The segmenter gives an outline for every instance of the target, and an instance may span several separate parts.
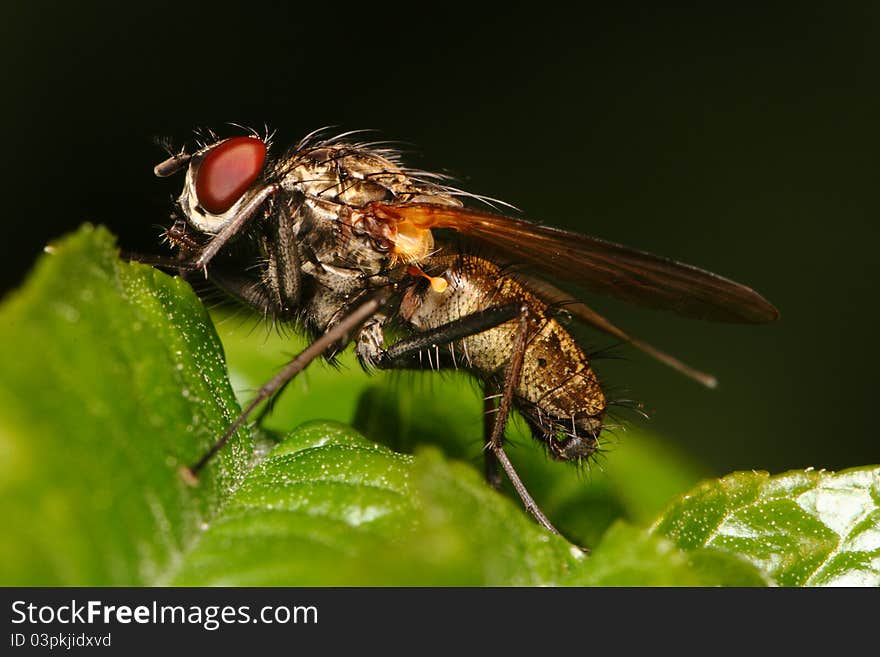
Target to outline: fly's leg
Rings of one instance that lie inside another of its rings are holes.
[[[487,450],[493,454],[504,470],[526,509],[538,523],[552,533],[561,534],[540,509],[526,488],[504,450],[503,444],[505,427],[512,407],[513,397],[519,381],[528,340],[528,309],[523,305],[519,315],[519,323],[511,359],[508,365],[500,399],[487,445]]]
[[[293,221],[287,211],[281,209],[270,216],[265,229],[261,229],[259,237],[266,263],[266,273],[262,280],[257,280],[215,268],[207,273],[207,278],[222,291],[269,317],[287,320],[292,319],[299,304],[302,288],[302,272]],[[166,269],[175,269],[181,277],[188,278],[196,268],[196,263],[206,246],[187,233],[186,224],[179,220],[165,231],[165,240],[179,249],[177,256],[147,255],[121,251],[120,256],[125,259]]]
[[[194,241],[182,244],[177,241],[172,233],[175,227],[169,230],[166,236],[181,247],[181,259],[148,256],[140,257],[135,254],[125,254],[131,259],[156,266],[187,271],[204,270],[207,276],[207,265],[232,239],[244,231],[281,189],[277,184],[270,184],[263,187],[242,207],[225,227],[205,244],[199,244]],[[281,224],[284,216],[280,215],[278,219]]]
[[[302,287],[302,272],[293,221],[285,212],[273,213],[267,233],[261,236],[261,244],[267,261],[265,281],[262,287],[267,289],[266,295],[270,295],[272,308],[266,315],[287,320],[293,319],[300,302]],[[261,425],[266,416],[272,413],[276,402],[292,379],[290,379],[274,392],[256,418],[257,425]]]
[[[216,287],[234,299],[238,300],[260,313],[266,318],[292,319],[293,309],[283,303],[277,293],[278,287],[245,277],[212,269],[209,273],[209,281]],[[290,381],[288,381],[273,393],[266,404],[260,411],[255,420],[256,424],[260,426],[267,415],[271,414],[277,401]],[[270,262],[269,269],[274,266]]]
[[[230,274],[221,269],[212,269],[208,274],[209,280],[232,297],[263,313],[267,317],[284,320],[293,320],[300,301],[302,289],[302,270],[292,221],[286,212],[272,213],[266,228],[259,236],[262,249],[262,254],[266,261],[265,273],[261,280],[255,280],[236,274]]]
[[[279,213],[273,217],[267,232],[259,236],[266,261],[266,275],[260,280],[234,273],[215,267],[210,269],[207,276],[210,283],[233,299],[260,313],[266,318],[286,320],[293,319],[301,296],[302,274],[291,221],[287,221],[287,215]],[[187,234],[185,224],[179,221],[166,230],[166,239],[180,249],[177,257],[134,254],[126,251],[120,254],[123,258],[167,269],[178,269],[177,274],[188,280],[194,271],[190,266],[193,254],[198,253],[202,245]],[[258,424],[271,411],[275,400],[282,393],[283,387],[276,392],[257,418]]]
[[[270,184],[261,189],[242,207],[228,224],[208,242],[192,262],[192,268],[196,270],[204,270],[216,254],[233,238],[243,231],[252,220],[256,217],[266,204],[281,188],[275,184]]]
[[[399,341],[369,358],[370,363],[380,369],[422,369],[418,356],[422,350],[439,347],[498,326],[517,317],[520,311],[519,304],[509,304],[493,307],[468,315],[435,328],[424,331]]]
[[[263,279],[258,281],[239,275],[227,273],[220,269],[212,269],[208,275],[209,281],[232,297],[261,312],[267,318],[289,320],[294,318],[300,300],[302,284],[302,273],[291,222],[286,220],[285,214],[274,217],[269,229],[272,233],[262,235],[261,239],[266,259],[266,273]],[[274,392],[257,418],[258,425],[273,410],[275,401],[289,382],[289,380]]]
[[[266,318],[289,320],[294,317],[301,291],[301,273],[298,256],[294,249],[283,257],[279,257],[279,252],[283,246],[293,249],[292,236],[280,230],[275,248],[265,248],[267,274],[264,280],[257,280],[218,268],[208,270],[208,281],[231,298],[258,312]],[[180,269],[181,260],[170,257],[143,255],[123,252],[121,256],[129,260],[169,269],[179,269],[178,274],[187,280],[194,270]],[[192,252],[184,241],[183,227],[176,225],[166,231],[168,240],[179,246],[183,257]],[[256,419],[258,424],[271,412],[275,400],[283,392],[283,386],[272,397]],[[266,246],[270,240],[265,236],[261,238]]]
[[[490,383],[484,384],[483,417],[484,445],[488,445],[493,428],[497,411],[496,398],[500,393],[496,387]],[[499,469],[499,462],[493,451],[486,449],[484,451],[484,470],[487,483],[495,489],[500,490],[502,484]]]
[[[195,483],[198,474],[218,451],[223,448],[236,431],[241,428],[259,404],[268,399],[308,366],[318,356],[347,336],[382,307],[390,294],[384,290],[362,304],[335,324],[294,358],[271,379],[259,389],[256,395],[224,433],[196,463],[182,471],[184,478],[191,483]]]
[[[270,215],[268,226],[261,238],[262,247],[268,262],[266,282],[271,290],[280,315],[285,318],[290,318],[300,303],[302,287],[302,271],[293,220],[285,206]]]
[[[491,458],[501,465],[527,510],[539,524],[554,534],[560,533],[552,524],[533,499],[504,451],[503,440],[507,419],[512,408],[514,394],[518,385],[528,340],[528,309],[518,304],[507,304],[478,312],[399,341],[380,353],[372,362],[379,369],[418,367],[418,355],[424,348],[432,349],[495,327],[513,319],[518,319],[518,326],[511,359],[508,365],[497,409],[494,414],[485,450],[491,454]]]
[[[191,263],[193,253],[199,253],[203,245],[187,233],[185,221],[177,220],[172,226],[165,230],[164,240],[178,248],[177,255],[142,254],[123,250],[119,254],[122,259],[165,269],[176,270],[177,274],[184,278],[193,271]]]

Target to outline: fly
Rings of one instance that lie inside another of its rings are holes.
[[[570,315],[640,350],[711,388],[716,379],[629,335],[582,302],[574,302],[546,278],[570,281],[586,290],[642,306],[670,310],[682,316],[723,322],[760,323],[776,320],[779,312],[758,293],[743,285],[695,267],[595,238],[465,206],[474,197],[451,187],[443,176],[407,168],[395,151],[378,144],[349,142],[352,133],[326,139],[319,130],[285,152],[274,153],[270,137],[253,134],[222,139],[212,135],[192,153],[178,152],[154,168],[160,178],[185,170],[185,181],[167,237],[177,248],[177,257],[151,261],[184,272],[201,271],[214,285],[268,317],[300,326],[312,337],[311,344],[268,381],[206,454],[184,472],[191,482],[262,402],[270,400],[316,357],[331,357],[353,342],[357,360],[368,370],[459,368],[474,374],[484,387],[486,476],[491,486],[501,486],[499,467],[506,473],[529,513],[550,532],[559,533],[531,497],[505,453],[504,432],[510,412],[515,408],[554,459],[579,463],[598,450],[608,399],[587,355],[553,313],[561,304]]]

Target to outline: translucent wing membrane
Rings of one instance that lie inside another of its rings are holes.
[[[594,310],[582,302],[571,299],[570,295],[543,280],[531,277],[522,273],[515,273],[513,276],[546,301],[562,309],[583,322],[636,348],[658,361],[674,369],[688,377],[709,388],[715,388],[718,380],[712,375],[697,369],[640,339],[631,336]]]
[[[541,271],[576,283],[589,290],[641,306],[672,311],[682,316],[722,322],[761,323],[776,320],[779,315],[777,309],[759,294],[748,287],[699,268],[593,237],[535,224],[519,219],[477,210],[420,203],[394,205],[373,204],[373,211],[420,228],[449,228],[491,247],[519,262],[532,265]]]

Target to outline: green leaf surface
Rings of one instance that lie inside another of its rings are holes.
[[[174,584],[201,585],[450,585],[557,584],[584,557],[563,539],[549,535],[527,519],[513,503],[491,490],[467,466],[446,463],[435,451],[414,457],[400,454],[363,438],[342,424],[311,421],[292,432],[250,473],[180,565]]]
[[[414,510],[409,482],[411,458],[370,442],[343,425],[312,421],[292,432],[250,471],[239,488],[230,497],[220,514],[202,527],[204,531],[171,580],[176,584],[199,585],[300,585],[357,584],[359,570],[351,561],[378,551],[388,540],[408,531],[413,522]]]
[[[272,585],[523,586],[568,585],[761,586],[767,582],[754,566],[732,555],[710,550],[681,551],[668,541],[631,526],[616,524],[591,558],[560,537],[548,534],[525,516],[517,504],[488,488],[477,473],[464,463],[448,463],[437,449],[422,450],[414,457],[395,453],[354,433],[351,429],[336,423],[310,422],[292,432],[249,474],[188,555],[182,559],[172,583],[190,585]]]
[[[242,477],[250,450],[247,435],[239,435],[198,489],[187,488],[177,474],[178,467],[197,456],[239,411],[227,380],[219,342],[201,304],[184,283],[145,266],[120,264],[110,234],[88,226],[43,255],[25,287],[6,300],[0,310],[0,510],[6,538],[0,542],[0,582],[7,584],[138,584],[154,581],[184,550],[204,517],[215,510],[223,494]]]
[[[669,538],[686,551],[708,546],[747,559],[767,573],[780,585],[793,586],[880,586],[880,467],[866,467],[837,472],[797,471],[775,476],[760,472],[743,472],[703,483],[672,504],[655,524],[654,533]]]
[[[687,552],[680,550],[669,540],[653,535],[642,529],[619,522],[611,527],[592,556],[587,567],[583,568],[577,579],[577,584],[592,586],[766,586],[768,582],[763,573],[746,561],[738,557],[714,550],[698,549]]]

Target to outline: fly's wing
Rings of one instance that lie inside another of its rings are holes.
[[[779,317],[777,309],[759,294],[746,286],[704,270],[672,260],[585,235],[535,224],[523,220],[482,211],[424,203],[394,204],[374,203],[370,210],[386,218],[409,223],[421,229],[444,228],[455,230],[508,256],[514,261],[528,264],[545,273],[574,282],[589,290],[641,306],[669,310],[683,316],[721,322],[758,323],[773,321]]]
[[[634,347],[658,361],[672,368],[695,381],[709,388],[717,387],[717,377],[693,367],[675,357],[640,339],[631,336],[583,302],[574,300],[565,292],[543,280],[534,278],[522,273],[513,273],[516,279],[548,303],[561,309],[585,323]]]

